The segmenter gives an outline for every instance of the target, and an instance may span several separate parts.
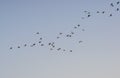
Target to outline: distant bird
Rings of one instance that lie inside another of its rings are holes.
[[[72,35],[67,34],[66,37],[72,37]]]
[[[86,13],[88,11],[83,11]]]
[[[84,41],[79,41],[79,43],[82,43]]]
[[[113,7],[114,7],[113,3],[109,4]]]
[[[53,48],[56,46],[52,45]]]
[[[62,35],[62,33],[58,33],[61,35]]]
[[[112,15],[113,14],[108,15],[111,17]]]
[[[24,44],[25,48],[27,45],[28,44]]]
[[[72,50],[69,51],[72,52]]]
[[[17,47],[20,48],[20,46]]]
[[[90,12],[87,13],[90,14]]]
[[[71,32],[71,34],[74,34],[74,32]]]
[[[41,46],[44,46],[44,44],[41,44]]]
[[[42,38],[39,39],[42,40]]]
[[[119,11],[119,8],[117,8],[117,11]]]
[[[57,37],[58,40],[60,37]]]
[[[38,42],[41,43],[41,41]]]
[[[60,48],[57,49],[58,51],[62,49]]]
[[[99,11],[96,12],[99,13]]]
[[[51,45],[51,43],[48,43],[48,45]]]
[[[119,4],[120,2],[118,0],[117,4]]]
[[[76,25],[79,27],[80,27],[80,24]]]
[[[35,33],[38,34],[39,34],[39,32]]]
[[[33,46],[37,45],[35,44],[34,42]]]
[[[75,25],[74,29],[78,28],[76,27]]]
[[[102,11],[103,15],[105,12],[106,11]]]
[[[90,15],[89,13],[88,17],[92,16]]]
[[[64,48],[63,51],[66,51]]]
[[[13,47],[10,47],[10,49],[13,49]]]

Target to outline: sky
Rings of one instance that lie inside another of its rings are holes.
[[[120,11],[116,12],[116,8],[120,8],[120,5],[116,5],[116,4],[117,0],[0,0],[0,78],[120,78],[120,38],[119,34],[120,24],[119,19],[120,21]],[[30,44],[37,43],[40,37],[42,37],[45,44],[52,41],[55,41],[57,46],[64,48],[68,50],[72,50],[74,52],[64,51],[66,52],[60,51],[55,51],[57,50],[50,51],[48,46],[46,45],[42,47],[38,44],[34,47],[30,47]],[[76,32],[74,36],[70,38],[67,38],[63,36],[59,39],[55,39],[61,31],[63,34],[69,33],[72,31]],[[91,16],[90,15],[89,19],[84,11],[89,11]],[[73,27],[78,25],[79,23],[81,28],[74,29]],[[101,11],[99,12],[105,11],[105,15],[101,13],[97,14],[96,11]],[[110,4],[112,1],[115,5],[114,7],[111,7]],[[22,47],[19,50],[17,47],[18,45]],[[82,40],[83,42],[79,44],[78,41]],[[35,32],[40,32],[39,36]],[[13,48],[12,50],[8,49],[12,46]],[[22,46],[27,43],[26,47]],[[108,16],[112,13],[113,16]],[[80,30],[85,29],[85,32]],[[82,16],[85,19],[81,19]]]

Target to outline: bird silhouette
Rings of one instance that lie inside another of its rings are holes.
[[[40,43],[41,43],[41,41],[37,42]]]
[[[39,32],[36,32],[36,34],[39,34]]]
[[[92,16],[90,15],[89,13],[88,17]]]
[[[112,15],[113,14],[108,15],[111,17]]]
[[[25,48],[27,45],[28,44],[24,44]]]
[[[76,25],[79,27],[80,27],[80,24]]]
[[[106,13],[104,12],[106,11],[102,11],[102,14]]]
[[[117,5],[120,3],[118,0]]]
[[[69,51],[72,52],[72,50]]]
[[[20,46],[17,47],[20,48]]]
[[[99,13],[99,11],[96,12]]]
[[[44,46],[44,44],[41,44],[41,46]]]
[[[119,11],[119,8],[117,8],[117,11]]]
[[[113,7],[114,7],[113,3],[109,4]]]
[[[13,49],[13,47],[10,47],[10,49]]]

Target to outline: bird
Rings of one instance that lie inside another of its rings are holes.
[[[44,44],[41,44],[41,46],[44,46]]]
[[[58,40],[60,37],[57,37]]]
[[[113,14],[108,15],[111,17],[112,15]]]
[[[41,41],[37,42],[40,43],[41,43]]]
[[[10,49],[13,49],[13,47],[10,47]]]
[[[74,32],[71,32],[71,34],[74,34]]]
[[[84,41],[79,41],[79,43],[82,43]]]
[[[69,51],[72,52],[72,50]]]
[[[120,3],[118,0],[117,5]]]
[[[103,15],[105,12],[106,11],[102,11]]]
[[[92,16],[90,15],[89,13],[88,17]]]
[[[76,25],[79,27],[80,27],[80,24]]]
[[[75,25],[74,29],[78,28],[76,27]]]
[[[36,34],[39,34],[39,32],[36,32]]]
[[[114,7],[113,3],[109,4],[113,7]]]
[[[27,45],[28,44],[24,44],[25,48]]]
[[[51,45],[51,43],[48,43],[48,45]]]
[[[117,11],[119,11],[119,8],[117,8]]]
[[[63,51],[66,51],[64,48]]]
[[[96,12],[99,13],[99,11]]]
[[[17,47],[20,48],[20,46]]]
[[[33,47],[34,46],[37,44],[33,43]]]
[[[42,40],[42,37],[39,39]]]
[[[62,35],[62,33],[58,33],[61,35]]]
[[[61,48],[56,49],[59,51]]]

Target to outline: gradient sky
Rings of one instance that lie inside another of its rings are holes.
[[[114,8],[110,7],[109,3],[114,2],[114,3],[118,0],[0,0],[0,78],[120,78],[120,22],[120,12],[116,12]],[[79,25],[86,30],[82,32],[78,29],[74,32],[76,33],[74,37],[68,40],[63,38],[57,41],[57,45],[64,47],[68,49],[72,49],[73,51],[72,53],[66,52],[50,51],[47,47],[43,47],[37,46],[33,48],[28,47],[19,49],[15,48],[19,45],[22,46],[24,43],[31,44],[38,41],[37,40],[41,35],[45,39],[44,42],[46,43],[50,41],[56,41],[56,37],[59,32],[67,33],[71,31],[73,27],[77,25],[77,24],[81,24]],[[87,10],[91,12],[91,17],[83,20],[80,18],[85,15],[83,10]],[[94,13],[98,10],[103,12],[103,10],[108,11],[104,14],[98,14]],[[79,44],[76,42],[83,39],[83,43]],[[40,36],[34,34],[38,31],[40,32]],[[113,13],[113,17],[109,17],[109,13]],[[12,50],[8,49],[12,45],[14,49]],[[119,5],[114,7],[120,7]]]

